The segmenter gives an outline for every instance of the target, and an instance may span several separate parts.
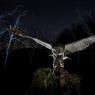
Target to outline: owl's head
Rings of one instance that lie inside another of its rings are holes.
[[[55,54],[59,55],[63,54],[63,53],[65,49],[65,45],[64,47],[62,46],[57,46],[53,47],[52,53],[53,52]]]

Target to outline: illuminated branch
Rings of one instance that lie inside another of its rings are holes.
[[[6,65],[9,53],[10,48],[12,44],[13,40],[15,40],[23,44],[25,44],[23,42],[19,40],[20,39],[16,37],[19,35],[23,35],[24,34],[23,31],[21,31],[18,27],[20,18],[26,14],[26,11],[22,12],[22,14],[18,15],[18,16],[15,23],[13,27],[7,22],[3,20],[2,19],[2,18],[12,15],[18,10],[19,12],[18,8],[21,6],[18,6],[17,8],[10,13],[5,15],[0,16],[1,21],[0,19],[0,21],[4,23],[5,27],[7,23],[7,29],[6,27],[5,31],[0,32],[0,37],[4,36],[2,35],[6,33],[7,35],[8,33],[8,43],[4,43],[9,45],[6,46],[6,54],[5,63]],[[6,40],[7,40],[7,39],[6,38]],[[4,41],[5,41],[5,40],[4,39]]]

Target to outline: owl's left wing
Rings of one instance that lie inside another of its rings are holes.
[[[65,45],[65,49],[67,52],[67,54],[73,53],[79,51],[86,49],[88,47],[90,47],[88,46],[94,43],[95,43],[95,36],[91,36],[87,38],[85,38],[83,39],[69,44]]]

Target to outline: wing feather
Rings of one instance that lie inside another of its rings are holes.
[[[91,36],[87,38],[85,38],[83,39],[76,42],[75,42],[65,45],[65,50],[68,51],[67,54],[73,53],[79,51],[86,49],[88,47],[90,47],[88,46],[94,43],[95,43],[95,36]]]
[[[34,40],[35,42],[51,50],[52,50],[52,46],[49,44],[38,39],[33,37],[21,35],[19,35],[19,36],[30,39]]]
[[[51,50],[52,50],[52,46],[49,44],[38,39],[34,38],[33,39],[34,41],[43,46]]]

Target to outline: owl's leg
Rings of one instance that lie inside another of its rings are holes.
[[[64,62],[62,58],[60,61],[60,67],[63,68],[64,68]]]

